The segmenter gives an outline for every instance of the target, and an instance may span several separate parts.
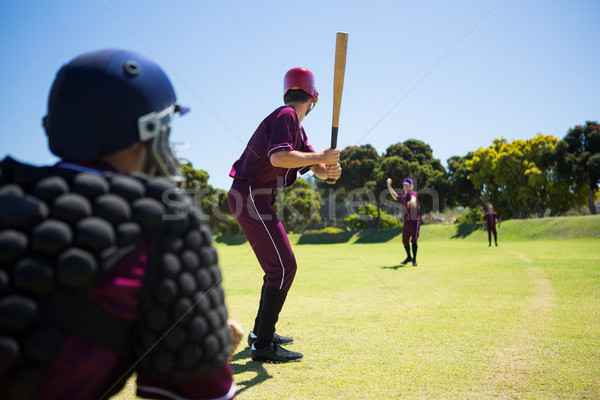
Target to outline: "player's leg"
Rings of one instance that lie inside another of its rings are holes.
[[[232,213],[240,225],[248,241],[251,242],[254,232],[258,226],[254,227],[252,225],[257,225],[255,219],[250,217],[250,211],[247,206],[249,201],[250,201],[248,187],[239,183],[238,181],[234,181],[231,189],[228,194],[228,204]],[[261,288],[261,292],[259,304],[253,328],[249,333],[248,338],[248,345],[251,346],[256,340],[255,332],[257,331],[260,320],[260,316],[263,309],[264,301],[264,291],[265,287],[264,284]]]
[[[248,339],[248,345],[250,346],[255,342],[257,337],[255,333],[258,329],[258,326],[260,322],[260,316],[264,307],[264,297],[265,287],[267,286],[262,286],[261,290],[261,294],[259,304],[259,306],[253,327],[253,329],[249,332]]]
[[[491,244],[491,233],[492,231],[490,226],[488,225],[487,229],[488,239],[488,243],[489,243],[488,245],[490,248]]]
[[[417,266],[417,252],[418,248],[417,241],[419,235],[420,229],[420,221],[414,221],[412,224],[412,251],[413,255],[412,258],[412,262],[413,266]]]
[[[274,332],[279,313],[285,301],[285,295],[289,289],[294,278],[296,269],[296,262],[283,227],[271,205],[273,193],[269,190],[254,189],[254,194],[249,186],[243,186],[235,183],[229,193],[228,198],[229,207],[239,223],[253,250],[264,272],[261,297],[253,331],[249,332],[248,341],[249,345],[255,344],[262,332],[261,344],[265,342],[279,344],[291,343],[294,339],[275,334]],[[275,295],[273,290],[268,289],[269,284],[280,293]],[[263,329],[259,329],[264,318]]]
[[[402,231],[402,240],[404,248],[406,252],[407,258],[400,264],[404,265],[412,261],[409,244],[410,242],[411,231],[410,222],[405,221],[404,224]]]
[[[263,299],[255,332],[256,337],[251,349],[252,359],[260,361],[292,361],[302,358],[302,354],[288,351],[278,346],[282,342],[291,342],[292,338],[286,338],[275,334],[275,326],[296,273],[296,261],[284,228],[272,207],[272,193],[250,189],[248,195],[248,213],[245,218],[239,218],[240,224],[249,240],[251,245],[264,272],[262,293]],[[277,343],[273,342],[277,338]]]
[[[494,237],[495,245],[498,246],[497,237],[497,231],[495,226],[492,227],[492,232]]]

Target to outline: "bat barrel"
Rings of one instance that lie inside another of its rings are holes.
[[[334,69],[333,107],[332,131],[331,140],[331,148],[333,149],[337,148],[338,131],[341,103],[343,86],[344,82],[346,59],[348,35],[346,32],[338,32],[336,36],[335,62]],[[325,181],[329,184],[334,184],[336,180],[329,178]]]
[[[334,77],[333,100],[333,113],[332,126],[336,127],[339,126],[339,122],[341,103],[345,72],[347,50],[348,34],[344,32],[338,32],[336,36],[335,62],[334,67]]]

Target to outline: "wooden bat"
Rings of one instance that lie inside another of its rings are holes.
[[[346,61],[348,33],[344,32],[338,32],[336,36],[336,46],[335,55],[334,76],[333,99],[333,112],[332,125],[331,148],[334,149],[337,147],[338,132],[340,112],[342,95],[344,80]],[[328,178],[326,183],[333,184],[336,182],[334,179]]]

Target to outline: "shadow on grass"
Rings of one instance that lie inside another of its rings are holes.
[[[465,238],[481,228],[481,224],[462,223],[464,224],[458,224],[456,227],[456,233],[450,238]]]
[[[245,349],[235,354],[230,361],[232,367],[235,375],[242,374],[242,373],[251,372],[256,373],[253,377],[245,381],[235,380],[237,387],[236,395],[237,395],[254,386],[260,384],[268,379],[273,378],[268,373],[261,362],[252,361],[250,357],[250,348],[246,347]]]
[[[239,245],[243,244],[247,242],[245,235],[241,234],[239,235],[226,235],[215,237],[215,242],[219,243],[223,243],[227,245]]]
[[[353,236],[354,232],[340,232],[338,233],[305,233],[301,235],[297,243],[300,244],[326,244],[345,243],[349,241],[352,236]]]
[[[397,270],[401,268],[407,267],[407,265],[399,264],[400,265],[392,266],[385,266],[381,268],[383,269],[390,269]]]
[[[402,228],[392,228],[390,229],[365,229],[359,232],[358,237],[355,243],[363,244],[372,243],[381,243],[386,242],[392,239],[397,236],[402,232]]]

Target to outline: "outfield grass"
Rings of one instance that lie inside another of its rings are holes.
[[[486,234],[482,230],[463,229],[460,233],[457,226],[424,225],[421,234],[418,267],[398,265],[404,257],[400,236],[374,232],[353,237],[342,243],[322,245],[312,244],[294,244],[299,269],[278,324],[278,332],[293,336],[297,342],[289,348],[305,353],[304,361],[288,364],[263,364],[250,361],[248,347],[241,345],[232,361],[240,399],[438,399],[520,398],[599,399],[600,392],[600,217],[575,217],[545,220],[507,221],[499,231],[499,247],[488,247]],[[230,314],[246,329],[250,329],[256,312],[262,274],[248,243],[232,245],[217,244]],[[133,399],[131,383],[119,399]],[[292,242],[298,242],[301,237],[293,235]]]

